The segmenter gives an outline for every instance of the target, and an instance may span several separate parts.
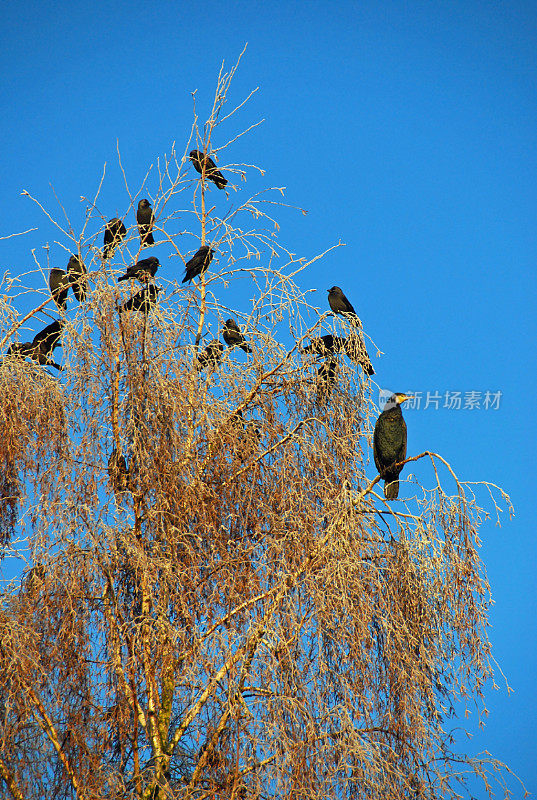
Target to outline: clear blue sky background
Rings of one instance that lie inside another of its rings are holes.
[[[293,252],[310,257],[342,239],[348,245],[313,265],[302,281],[318,289],[317,304],[326,303],[326,288],[337,282],[347,291],[367,330],[386,355],[374,361],[379,384],[407,392],[502,391],[500,409],[408,410],[409,455],[429,448],[444,455],[462,479],[494,481],[511,493],[517,516],[499,528],[491,522],[482,527],[483,553],[495,600],[490,633],[496,656],[514,691],[488,692],[489,724],[465,746],[475,752],[485,748],[508,763],[525,780],[529,789],[537,792],[535,685],[537,662],[535,631],[535,441],[536,437],[535,292],[537,185],[537,5],[533,2],[413,2],[197,2],[20,2],[4,7],[0,50],[3,112],[0,236],[38,225],[39,233],[0,243],[0,269],[19,274],[33,267],[30,249],[56,237],[39,212],[20,192],[25,188],[51,206],[50,182],[75,219],[83,217],[80,195],[92,196],[106,160],[110,166],[100,205],[110,217],[127,206],[116,163],[116,137],[133,186],[141,181],[149,164],[175,140],[182,150],[191,126],[191,91],[196,89],[201,112],[207,111],[222,58],[231,65],[246,42],[250,43],[232,91],[237,101],[258,84],[261,89],[229,133],[264,116],[264,125],[232,147],[232,158],[265,166],[267,183],[287,187],[287,201],[308,208],[308,215],[284,213],[280,238]],[[165,246],[157,253],[166,264]]]

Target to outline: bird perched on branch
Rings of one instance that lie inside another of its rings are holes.
[[[215,250],[206,245],[202,245],[192,258],[186,263],[185,268],[186,271],[182,283],[192,280],[206,271],[213,258]]]
[[[147,314],[156,302],[158,298],[158,294],[161,290],[161,287],[158,287],[153,284],[150,284],[128,299],[123,305],[119,307],[119,313],[126,311],[141,311]]]
[[[138,229],[139,231],[141,247],[154,245],[154,239],[152,229],[154,221],[154,217],[151,205],[147,199],[143,199],[138,202],[137,217]]]
[[[361,325],[360,321],[352,305],[343,292],[341,288],[337,286],[333,286],[328,291],[328,299],[330,307],[334,313],[344,315],[354,325]]]
[[[217,169],[215,162],[207,155],[196,149],[191,151],[189,155],[192,162],[197,172],[202,174],[205,166],[205,178],[214,182],[218,189],[224,189],[228,182],[224,177],[221,171]]]
[[[380,475],[384,480],[384,492],[387,500],[392,500],[398,498],[399,484],[398,477],[404,466],[397,463],[405,460],[407,449],[407,427],[402,414],[401,404],[413,397],[400,393],[396,393],[389,398],[375,425],[373,441],[374,461]]]
[[[108,460],[107,469],[110,482],[115,494],[123,493],[129,489],[130,477],[125,458],[124,456],[119,454],[115,448],[112,451]]]
[[[224,347],[222,343],[216,339],[209,342],[209,343],[203,352],[198,355],[195,364],[198,370],[202,370],[208,367],[212,369],[216,369],[222,357]]]
[[[71,255],[68,263],[67,270],[70,285],[72,286],[76,299],[82,303],[86,301],[87,275],[87,271],[84,263],[79,260],[77,256]]]
[[[364,342],[361,336],[353,332],[345,341],[345,352],[351,361],[361,366],[365,373],[370,376],[374,375],[375,371],[373,367]]]
[[[224,324],[223,337],[226,344],[231,348],[238,346],[246,353],[251,353],[252,351],[250,346],[246,342],[242,333],[241,332],[239,327],[235,321],[231,318],[226,320]]]
[[[310,344],[303,348],[302,353],[310,353],[322,356],[326,356],[330,353],[342,353],[346,352],[346,339],[343,337],[339,337],[329,334],[319,337],[312,338]]]
[[[67,300],[70,283],[69,278],[65,270],[58,268],[51,268],[49,275],[49,287],[55,303],[60,311],[67,311]]]
[[[139,260],[138,262],[128,267],[126,274],[118,278],[118,282],[134,278],[144,284],[148,283],[150,279],[154,277],[160,265],[159,259],[153,256],[148,258]]]
[[[326,401],[330,395],[336,382],[338,367],[338,360],[334,357],[329,357],[322,364],[318,371],[317,384],[317,390],[316,399],[318,403]]]
[[[116,247],[121,241],[121,240],[126,234],[126,228],[124,224],[120,219],[116,217],[109,220],[106,225],[104,235],[104,242],[103,257],[105,260],[112,256]]]
[[[23,359],[29,357],[41,365],[52,366],[60,371],[64,368],[52,360],[53,350],[58,347],[61,334],[65,323],[60,320],[56,320],[36,334],[32,342],[13,343],[7,350],[6,357],[19,358]]]

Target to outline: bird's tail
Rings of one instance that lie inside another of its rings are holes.
[[[244,343],[240,345],[241,348],[245,353],[250,354],[252,353],[252,349],[251,348],[247,343]]]
[[[393,500],[398,498],[399,486],[399,479],[390,481],[386,480],[384,486],[384,490],[385,496],[387,500]]]
[[[124,281],[129,279],[130,276],[126,275],[125,275],[118,278],[118,282]]]

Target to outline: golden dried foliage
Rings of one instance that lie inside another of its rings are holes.
[[[216,188],[192,172],[174,150],[158,167],[154,233],[177,257],[155,277],[166,289],[149,313],[117,311],[122,296],[109,263],[101,258],[97,235],[85,232],[68,244],[88,265],[88,299],[67,322],[63,342],[65,368],[59,380],[33,364],[5,361],[0,368],[0,455],[3,471],[2,535],[26,537],[28,567],[21,582],[5,590],[0,612],[0,787],[12,798],[174,798],[236,800],[275,798],[457,798],[464,772],[482,776],[485,788],[498,764],[487,757],[475,759],[451,752],[452,707],[462,699],[482,706],[482,690],[492,671],[486,628],[490,596],[477,548],[481,512],[469,487],[457,481],[441,458],[425,453],[419,464],[431,463],[432,486],[402,483],[407,500],[388,504],[367,478],[371,424],[370,381],[354,363],[340,356],[331,392],[319,391],[319,361],[300,352],[304,341],[322,331],[345,333],[346,323],[318,313],[296,281],[306,281],[308,262],[295,260],[266,228],[272,222],[260,195],[237,201],[223,217],[217,216]],[[253,351],[225,348],[221,360],[200,370],[197,356],[233,313]],[[185,154],[195,145],[212,153],[234,69],[220,75],[214,107],[202,132],[195,123]],[[207,240],[218,252],[210,268],[192,287],[181,285],[175,265]],[[255,298],[247,311],[229,308],[227,286],[238,277],[249,280]],[[175,211],[179,198],[194,186],[190,212],[198,238],[177,231]],[[141,253],[133,220],[114,257],[118,271]],[[226,165],[219,149],[219,166],[230,180],[248,172],[247,165]],[[13,332],[15,315],[3,311],[4,332]],[[265,227],[238,228],[245,213]]]

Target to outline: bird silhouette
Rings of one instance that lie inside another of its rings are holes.
[[[55,303],[60,311],[67,311],[67,300],[70,283],[69,278],[65,270],[58,268],[51,268],[49,275],[49,287]]]
[[[127,232],[124,223],[118,218],[116,217],[109,220],[106,225],[104,235],[103,259],[107,259],[113,255],[115,249]]]
[[[231,318],[224,322],[223,336],[225,343],[231,348],[238,346],[246,353],[251,353],[252,351],[250,346],[246,342],[242,333],[241,332],[239,327],[235,321]]]
[[[330,307],[334,313],[343,315],[351,321],[355,325],[361,326],[360,321],[352,305],[343,292],[341,288],[337,286],[333,286],[328,291],[328,299]]]
[[[190,260],[185,264],[185,275],[182,281],[184,283],[192,280],[199,275],[204,273],[207,269],[213,258],[215,251],[206,245],[202,245]]]
[[[153,284],[149,284],[122,304],[119,308],[119,313],[122,313],[126,311],[141,311],[144,313],[148,313],[158,299],[158,294],[161,290],[161,287],[158,287]]]
[[[224,177],[221,171],[217,169],[215,162],[207,155],[196,149],[190,152],[189,156],[197,172],[203,175],[204,167],[205,169],[205,178],[214,182],[218,189],[224,189],[228,182]]]
[[[79,260],[77,256],[71,255],[67,268],[67,274],[74,293],[77,300],[82,303],[86,301],[87,279],[87,271],[84,263]]]
[[[154,217],[151,205],[147,199],[143,199],[138,202],[137,216],[137,220],[141,246],[150,246],[154,244],[154,239],[152,231],[154,221]]]
[[[222,343],[216,339],[211,341],[201,353],[197,357],[195,364],[198,370],[202,370],[208,367],[212,369],[216,369],[222,357],[224,347]]]
[[[118,278],[118,282],[134,278],[138,280],[142,283],[148,283],[150,279],[154,277],[160,265],[159,259],[153,256],[148,258],[139,260],[138,262],[128,267],[126,274]]]

